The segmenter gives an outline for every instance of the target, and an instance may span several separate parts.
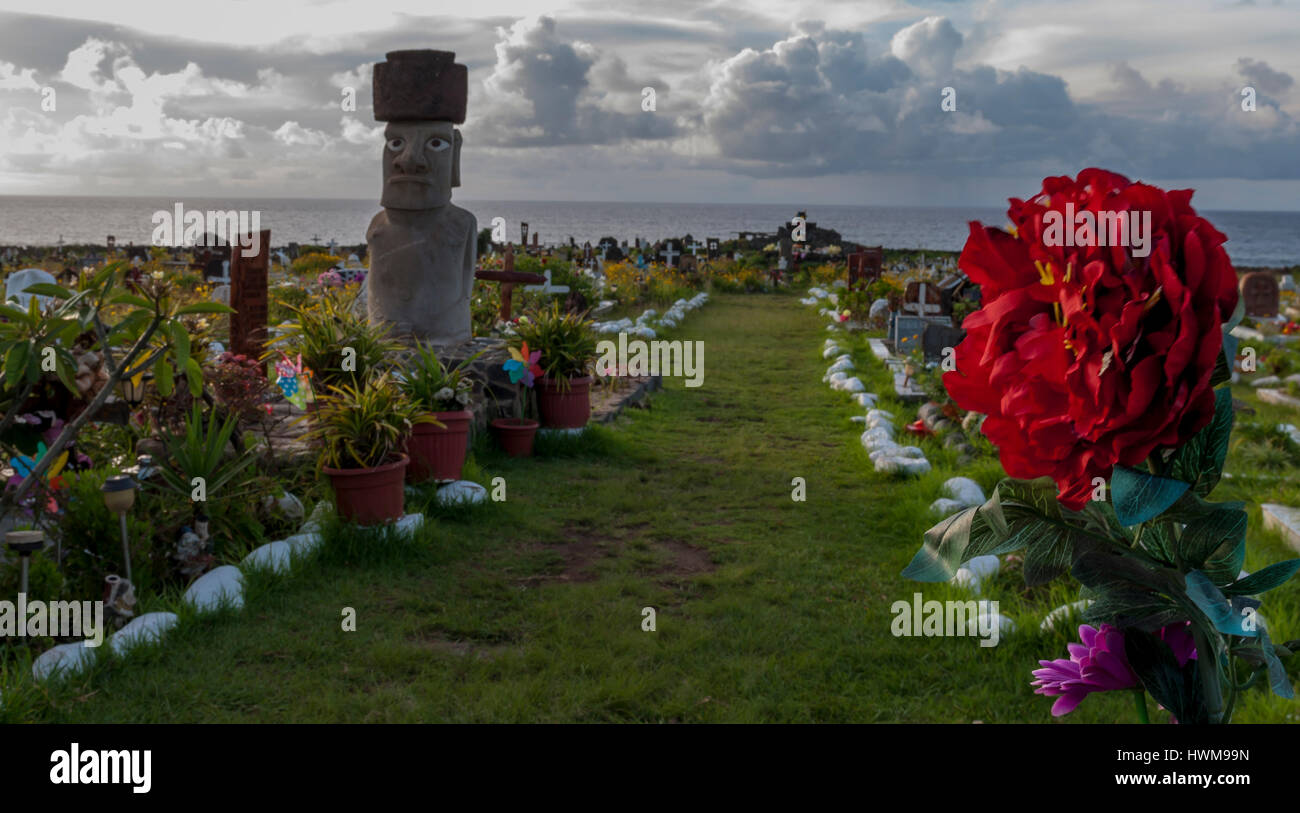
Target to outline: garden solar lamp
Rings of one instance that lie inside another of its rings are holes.
[[[131,581],[132,577],[126,515],[134,503],[137,484],[129,475],[116,475],[107,479],[101,489],[106,507],[112,512],[117,513],[119,517],[123,549],[124,563],[127,581]]]
[[[30,558],[34,552],[44,547],[44,532],[39,530],[17,530],[6,533],[6,542],[9,547],[20,555],[21,562],[20,593],[26,594],[28,590]]]
[[[144,399],[145,393],[144,378],[144,374],[138,374],[132,377],[123,377],[120,383],[121,393],[123,398],[129,405],[133,409],[137,408]]]

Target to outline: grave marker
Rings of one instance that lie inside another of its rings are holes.
[[[1276,276],[1270,272],[1252,272],[1243,276],[1239,284],[1240,293],[1244,301],[1246,315],[1252,317],[1276,317],[1279,312],[1280,287]]]
[[[231,251],[230,276],[230,305],[235,311],[230,317],[230,348],[233,353],[246,355],[252,358],[259,358],[262,354],[267,336],[268,302],[268,277],[271,233],[269,229],[260,231],[259,253],[253,257],[246,257],[244,251]]]

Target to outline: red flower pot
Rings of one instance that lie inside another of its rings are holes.
[[[533,443],[538,426],[537,422],[529,419],[515,418],[502,418],[491,421],[491,425],[503,450],[511,457],[524,457],[531,456],[533,451]]]
[[[440,427],[432,424],[415,424],[407,441],[406,452],[410,459],[406,472],[406,482],[419,483],[430,479],[439,480],[456,480],[460,479],[467,451],[469,426],[474,414],[467,410],[432,413],[434,418],[444,425]]]
[[[592,381],[591,376],[569,379],[567,388],[563,388],[560,382],[545,376],[537,381],[538,406],[542,426],[549,428],[570,429],[586,426],[590,416],[590,388]]]
[[[396,521],[404,515],[404,477],[409,458],[403,454],[399,460],[376,467],[360,469],[337,469],[326,467],[322,470],[329,478],[334,492],[337,513],[343,520],[365,526],[382,524]]]

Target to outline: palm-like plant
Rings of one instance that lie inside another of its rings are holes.
[[[381,373],[359,386],[345,383],[331,388],[330,396],[323,401],[315,416],[313,427],[307,435],[322,444],[320,460],[323,467],[338,469],[373,468],[393,461],[400,453],[413,425],[433,420],[399,388],[393,382],[387,373]]]
[[[571,378],[580,378],[589,374],[589,369],[596,357],[597,338],[591,327],[591,322],[578,314],[562,312],[557,301],[548,309],[540,309],[527,321],[522,320],[515,328],[518,338],[532,349],[542,351],[540,363],[545,376],[565,387]]]
[[[241,476],[257,459],[256,454],[250,449],[231,457],[226,456],[227,447],[239,421],[233,415],[222,421],[213,413],[206,420],[197,401],[186,420],[184,434],[170,437],[167,442],[168,465],[157,470],[164,489],[191,499],[199,477],[205,492],[205,500],[217,497],[225,501],[254,491],[227,493],[225,488],[232,484],[242,488],[249,480]]]
[[[310,370],[319,387],[319,393],[327,393],[334,387],[344,385],[357,386],[386,365],[386,354],[400,350],[402,346],[390,338],[388,328],[383,325],[373,325],[355,312],[356,294],[339,291],[328,291],[315,303],[284,306],[298,318],[287,326],[284,334],[268,342],[270,346],[281,345],[266,352],[263,359],[275,357],[283,346],[292,354],[301,354],[304,365]]]
[[[448,368],[439,360],[431,347],[421,345],[417,349],[403,375],[400,384],[402,391],[420,408],[431,412],[463,410],[469,405],[473,382],[466,373],[467,366],[483,353],[475,354],[454,367]]]

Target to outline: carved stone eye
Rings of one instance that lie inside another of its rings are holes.
[[[401,137],[394,137],[387,142],[387,149],[394,152],[398,152],[402,150],[405,145],[405,139]]]
[[[437,136],[434,136],[429,139],[426,146],[430,150],[436,152],[440,152],[446,149],[450,146],[450,142]]]

